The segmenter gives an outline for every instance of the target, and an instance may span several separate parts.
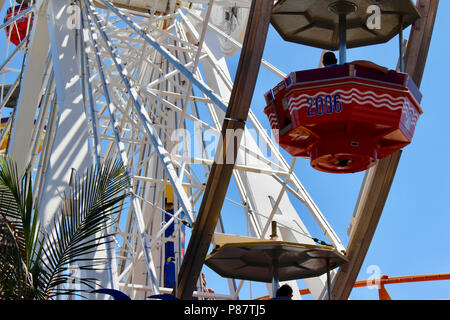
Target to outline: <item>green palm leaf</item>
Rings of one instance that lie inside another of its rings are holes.
[[[17,168],[14,160],[2,157],[0,160],[0,215],[3,221],[2,235],[10,241],[9,248],[16,247],[14,256],[3,257],[11,259],[6,261],[15,261],[14,264],[18,269],[23,271],[22,277],[16,279],[18,284],[26,285],[27,283],[36,281],[39,270],[39,258],[42,247],[42,240],[39,240],[39,233],[38,212],[34,208],[31,178],[29,174],[30,170],[28,168],[24,175],[20,178],[17,172]],[[30,286],[21,289],[21,292],[29,292]],[[29,272],[34,280],[26,282],[22,279],[29,279]],[[21,263],[19,264],[16,254],[20,255]],[[11,241],[14,241],[15,245],[13,246]]]
[[[0,215],[0,300],[16,300],[29,297],[33,289],[32,279],[27,269],[18,246],[13,232],[9,222]]]
[[[41,292],[45,296],[50,298],[60,294],[75,294],[75,290],[63,289],[58,285],[68,282],[71,276],[67,273],[69,263],[77,263],[81,269],[94,269],[106,261],[99,259],[86,259],[86,255],[97,251],[100,245],[110,242],[107,231],[112,222],[111,218],[117,211],[120,204],[127,196],[125,192],[129,185],[129,178],[126,174],[122,164],[117,161],[113,163],[110,159],[103,165],[89,169],[83,179],[77,178],[73,187],[66,193],[61,206],[61,214],[55,218],[53,232],[47,235],[43,253],[43,266],[45,271],[41,273],[40,283],[46,283]],[[94,284],[94,279],[79,279],[80,283],[90,286]]]
[[[0,158],[0,299],[49,299],[62,294],[79,295],[82,290],[64,289],[71,277],[68,273],[69,266],[75,263],[82,269],[93,269],[104,265],[104,260],[85,257],[91,253],[98,252],[100,245],[110,242],[107,231],[112,222],[112,218],[127,195],[126,191],[129,187],[129,179],[121,162],[108,160],[103,164],[88,170],[83,178],[77,178],[73,187],[66,192],[59,214],[55,215],[53,226],[48,233],[41,233],[38,221],[38,211],[32,197],[33,192],[30,167],[26,169],[23,176],[19,177],[14,159]],[[82,285],[93,286],[96,279],[77,279]]]

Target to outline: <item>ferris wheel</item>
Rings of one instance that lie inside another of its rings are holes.
[[[110,232],[115,234],[113,245],[97,252],[108,260],[109,268],[104,272],[82,270],[85,276],[98,278],[101,287],[119,290],[133,299],[144,299],[153,294],[170,293],[179,286],[178,276],[213,165],[218,159],[221,131],[234,85],[227,63],[242,47],[252,0],[196,0],[190,1],[168,0],[95,0],[61,1],[23,0],[9,6],[8,16],[2,26],[9,40],[1,47],[1,103],[2,117],[1,152],[14,156],[21,170],[29,163],[35,171],[36,199],[39,203],[40,221],[45,226],[49,225],[60,202],[60,195],[69,185],[72,174],[82,172],[91,165],[109,157],[121,159],[132,178],[131,196],[123,205]],[[213,245],[235,238],[250,240],[269,239],[272,230],[281,241],[311,245],[327,243],[339,253],[345,253],[346,249],[336,233],[294,172],[296,157],[286,161],[278,147],[277,140],[250,109],[245,127],[236,139],[237,156],[232,173],[232,184],[236,194],[227,193],[225,200],[235,206],[235,212],[221,212],[233,216],[234,224],[227,225],[230,219],[219,219],[212,240]],[[236,299],[243,283],[228,278],[229,292],[210,292],[199,275],[192,295],[201,299]],[[327,299],[327,275],[303,279],[315,299]],[[324,235],[322,239],[309,231],[289,197],[294,197],[302,203]],[[283,81],[287,76],[268,61],[261,60],[261,65]],[[234,230],[237,224],[246,225],[248,234],[237,234]],[[299,288],[296,281],[287,281],[297,294]],[[101,300],[101,294],[90,296]]]

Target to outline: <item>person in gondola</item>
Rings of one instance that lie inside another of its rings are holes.
[[[334,53],[330,51],[329,51],[324,54],[322,64],[323,62],[324,67],[331,67],[337,65],[338,62],[336,57]]]
[[[279,288],[278,289],[276,293],[276,296],[270,300],[292,300],[293,295],[293,291],[291,287],[287,284],[285,284]]]
[[[386,74],[389,70],[386,68],[367,60],[356,60],[349,63],[351,64],[372,69],[377,70]],[[323,58],[323,62],[324,67],[332,67],[337,65],[338,63],[337,59],[334,53],[330,51],[329,51],[324,54]]]

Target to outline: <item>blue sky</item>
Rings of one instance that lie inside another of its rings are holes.
[[[450,11],[450,1],[440,1],[439,9],[421,89],[423,95],[422,106],[424,113],[419,120],[412,143],[404,149],[394,181],[375,235],[357,279],[362,280],[368,279],[372,274],[367,272],[370,266],[377,266],[382,273],[392,277],[399,276],[450,272],[450,142],[450,101],[448,93],[450,86],[450,60],[447,55],[450,50],[449,34],[450,30],[450,19],[446,16]],[[318,172],[310,168],[308,160],[298,159],[295,172],[346,246],[349,240],[346,232],[357,199],[364,173],[345,175],[335,175]],[[283,41],[273,28],[270,28],[263,57],[285,73],[298,70],[316,68],[320,59],[321,50]],[[444,281],[388,285],[387,290],[393,299],[450,299],[450,281]],[[395,69],[398,57],[398,40],[395,38],[386,44],[348,50],[348,61],[364,59],[373,61],[388,68]],[[253,110],[265,128],[269,128],[269,124],[263,110],[265,105],[263,94],[279,82],[277,78],[262,68],[259,74],[252,104]],[[350,299],[378,299],[377,290],[359,288],[353,290]],[[221,283],[215,281],[212,271],[205,270],[207,274],[208,286],[213,287],[218,292],[228,292]],[[264,285],[252,282],[252,298],[267,294]],[[226,202],[223,212],[225,218],[231,215],[236,208]],[[239,51],[230,61],[230,71],[233,73],[237,65]],[[242,292],[242,298],[250,297],[250,287],[245,285]],[[311,229],[313,236],[321,237],[319,230]],[[293,203],[302,211],[301,204],[292,199]],[[4,41],[4,31],[1,30],[0,40]],[[299,288],[305,288],[304,284],[299,280]],[[405,38],[409,38],[409,28],[405,34]],[[230,194],[236,194],[235,190],[230,190]],[[1,14],[3,21],[4,9]]]
[[[405,147],[381,218],[357,280],[366,280],[373,274],[369,266],[377,266],[382,274],[390,277],[450,272],[450,129],[450,102],[448,95],[450,84],[450,62],[448,58],[450,21],[446,16],[450,11],[450,1],[440,1],[438,13],[427,62],[420,89],[423,95],[422,105],[424,113],[419,120],[412,143]],[[298,159],[295,172],[346,246],[349,240],[346,231],[355,206],[364,173],[345,175],[335,175],[318,172],[309,167],[309,160]],[[321,54],[321,50],[283,41],[271,26],[269,32],[263,57],[285,73],[298,70],[316,68]],[[392,299],[450,299],[450,280],[440,281],[387,285],[386,287]],[[347,50],[348,61],[364,59],[369,60],[392,69],[396,68],[398,57],[398,37],[385,44]],[[252,104],[252,108],[266,129],[270,127],[262,111],[265,105],[263,94],[280,81],[261,67]],[[350,299],[378,299],[378,291],[365,288],[353,289]],[[404,36],[408,39],[410,30],[406,29]],[[304,287],[299,280],[300,288]]]

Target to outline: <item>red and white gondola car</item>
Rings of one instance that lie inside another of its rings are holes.
[[[321,171],[333,173],[351,173],[365,170],[376,164],[377,160],[385,157],[406,146],[411,142],[418,119],[422,112],[420,104],[422,96],[409,74],[373,67],[366,63],[356,62],[325,68],[293,72],[265,95],[267,105],[264,110],[269,119],[275,137],[280,145],[293,156],[310,158],[312,167]]]

